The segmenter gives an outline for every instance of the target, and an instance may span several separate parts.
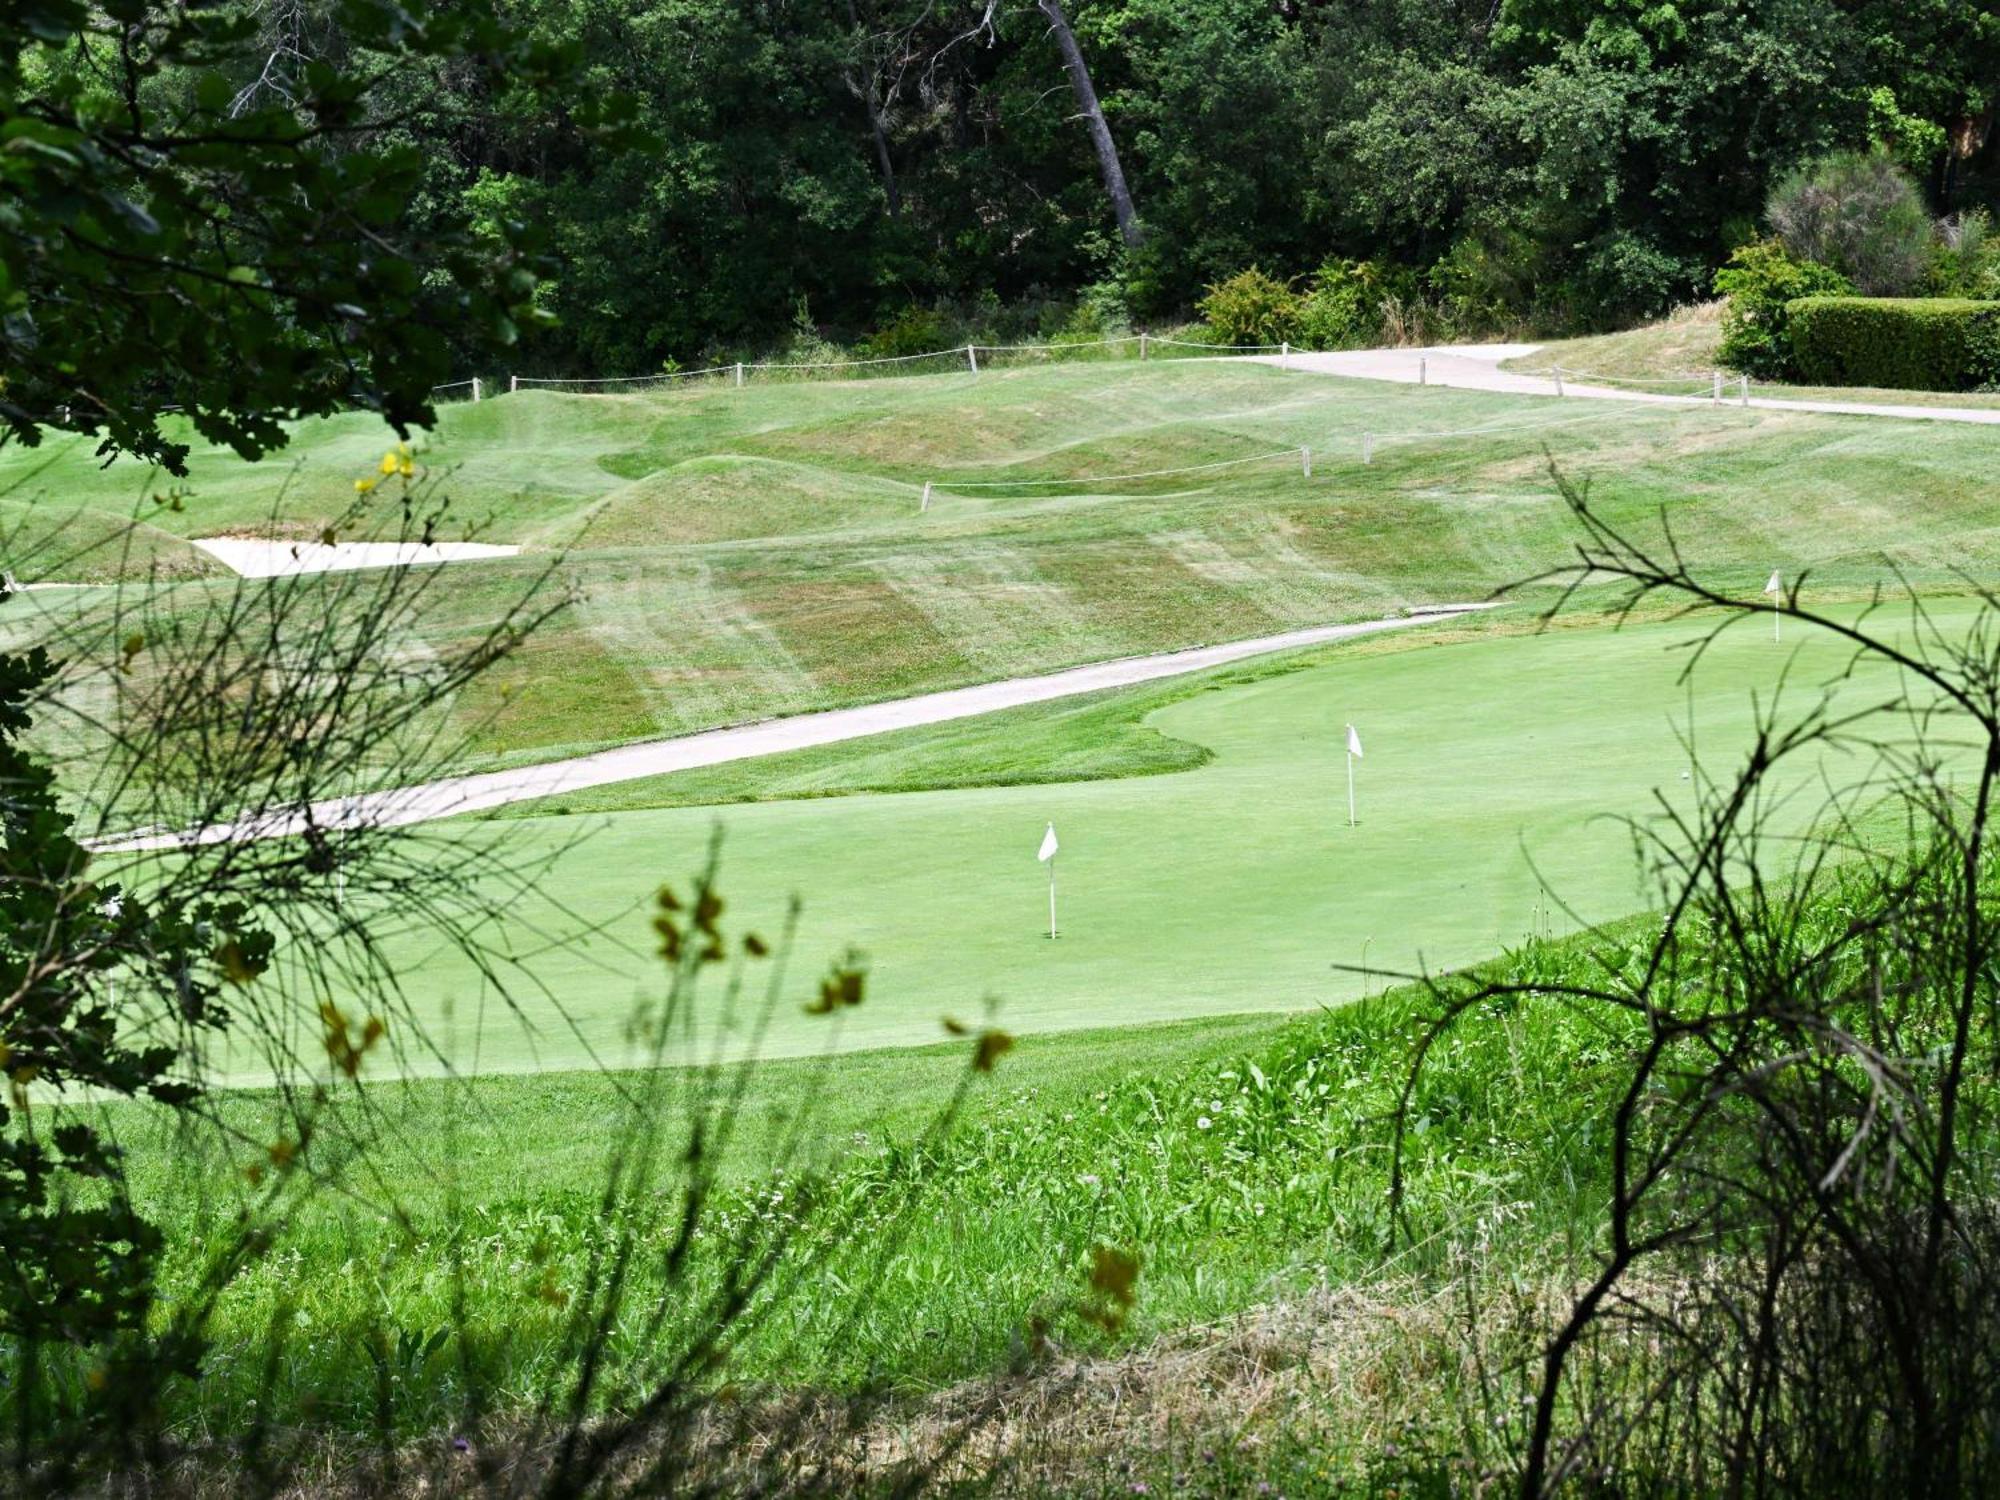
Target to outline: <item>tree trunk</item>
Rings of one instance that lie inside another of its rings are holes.
[[[847,9],[856,46],[860,78],[858,84],[850,80],[850,85],[861,98],[867,113],[885,192],[888,218],[895,219],[900,213],[900,193],[890,151],[885,119],[886,111],[880,96],[880,72],[863,36],[854,0],[847,0]]]
[[[1089,75],[1088,68],[1059,0],[1037,0],[1038,6],[1047,19],[1063,57],[1080,111],[1089,127],[1104,184],[1114,210],[1121,236],[1128,247],[1136,248],[1145,241],[1113,139]]]

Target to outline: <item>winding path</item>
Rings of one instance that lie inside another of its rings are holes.
[[[1500,369],[1501,362],[1531,355],[1542,346],[1529,344],[1492,344],[1249,356],[1258,362],[1296,370],[1353,378],[1413,384],[1422,379],[1433,385],[1528,396],[1592,399],[1677,406],[1713,405],[1711,396],[1641,392],[1617,386],[1594,385],[1578,378],[1565,378],[1559,388],[1553,378]],[[1746,404],[1751,408],[1992,425],[2000,425],[2000,409],[1752,397]],[[1742,406],[1741,400],[1725,395],[1723,405]]]
[[[657,775],[792,751],[1182,675],[1266,654],[1401,628],[1492,607],[1483,603],[1423,607],[1395,617],[1306,628],[1273,635],[1146,656],[1116,659],[1036,676],[1015,678],[856,707],[809,713],[618,747],[589,755],[522,768],[450,778],[436,782],[313,804],[310,817],[294,813],[176,833],[153,833],[99,842],[96,847],[112,851],[171,848],[249,837],[274,837],[300,833],[311,823],[322,828],[403,826]]]

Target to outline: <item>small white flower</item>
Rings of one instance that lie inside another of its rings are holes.
[[[1212,1120],[1206,1115],[1198,1117],[1196,1124],[1199,1130],[1206,1131],[1212,1127]]]

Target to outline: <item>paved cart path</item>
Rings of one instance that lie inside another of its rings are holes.
[[[1411,384],[1423,380],[1432,385],[1520,395],[1689,406],[1712,405],[1710,394],[1679,395],[1592,384],[1584,377],[1565,376],[1560,388],[1552,377],[1500,369],[1501,362],[1530,355],[1542,346],[1527,344],[1490,344],[1250,356],[1257,362],[1328,375]],[[2000,425],[2000,409],[1753,397],[1746,404],[1753,409],[1796,411],[1994,425]],[[1725,394],[1723,405],[1742,406],[1741,398]]]
[[[432,783],[316,803],[309,822],[321,828],[402,826],[583,789],[828,744],[1186,674],[1266,654],[1397,629],[1489,607],[1480,603],[1433,606],[1390,618],[1304,628],[1280,634],[1093,664],[1035,676],[1020,677],[857,707],[809,713],[618,747],[589,755],[522,768],[450,778]],[[153,833],[104,841],[99,847],[117,850],[165,848],[251,836],[282,836],[302,832],[309,820],[293,813],[183,832]]]

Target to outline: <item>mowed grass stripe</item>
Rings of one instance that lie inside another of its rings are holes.
[[[1816,571],[1822,588],[1859,594],[1882,579],[1887,551],[1923,586],[1956,587],[1956,571],[2000,565],[1999,513],[1985,432],[1731,408],[1612,409],[1576,424],[1574,404],[1447,390],[1382,387],[1255,366],[1099,364],[893,380],[714,388],[603,398],[538,391],[448,409],[428,449],[463,517],[486,520],[488,537],[543,546],[578,539],[560,579],[587,601],[496,684],[468,695],[462,717],[479,728],[469,771],[773,715],[832,707],[1306,624],[1377,616],[1405,605],[1467,599],[1567,560],[1574,533],[1547,474],[1545,446],[1615,522],[1648,525],[1664,510],[1692,559],[1759,583],[1770,566]],[[182,510],[149,508],[147,524],[195,535],[256,524],[278,504],[283,528],[308,533],[353,501],[352,478],[379,457],[381,426],[349,416],[305,427],[284,463],[256,468],[204,451]],[[1290,461],[1106,488],[938,495],[929,515],[916,515],[917,482],[946,473],[1039,476],[1204,462],[1297,443],[1315,446],[1312,480]],[[453,569],[433,626],[441,643],[485,627],[542,563],[532,557]],[[47,499],[127,510],[149,487],[137,465],[100,472],[73,451],[33,483]],[[1384,445],[1363,465],[1360,434],[1484,426],[1506,431]],[[193,610],[215,585],[191,582],[173,596]],[[26,473],[21,455],[0,455],[0,481]]]

